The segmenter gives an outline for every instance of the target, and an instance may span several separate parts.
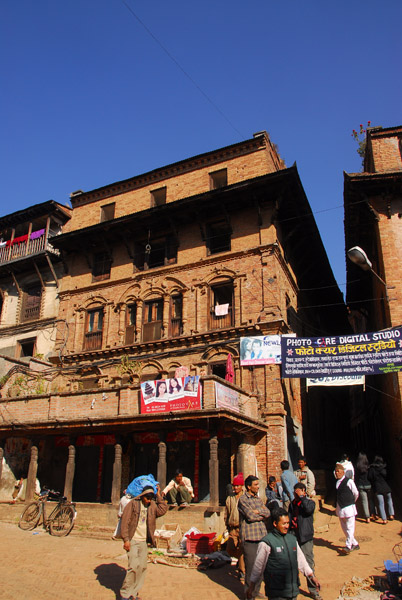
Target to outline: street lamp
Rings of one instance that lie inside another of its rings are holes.
[[[355,246],[347,251],[347,255],[351,261],[357,265],[361,268],[366,271],[371,271],[376,278],[384,285],[385,290],[385,294],[387,302],[389,302],[387,283],[373,270],[371,262],[367,256],[364,250],[358,246]]]

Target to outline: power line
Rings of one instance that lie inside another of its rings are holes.
[[[214,102],[191,76],[181,65],[178,61],[162,43],[133,10],[125,0],[121,0],[129,11],[145,30],[148,34],[159,46],[177,67],[202,95],[240,136],[241,138],[246,139],[246,136],[243,135],[230,120],[226,115]]]

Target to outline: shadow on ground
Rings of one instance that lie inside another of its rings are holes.
[[[102,586],[111,590],[115,593],[117,600],[121,599],[120,598],[120,589],[122,585],[126,572],[127,571],[116,563],[110,563],[108,564],[100,564],[94,569],[97,579]]]
[[[211,568],[201,572],[206,576],[212,581],[223,587],[228,590],[229,590],[239,598],[244,599],[244,586],[240,581],[237,575],[237,571],[235,566],[229,565],[215,569]]]

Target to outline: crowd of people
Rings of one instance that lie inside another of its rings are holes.
[[[269,476],[265,493],[265,502],[260,496],[260,482],[257,476],[249,475],[245,480],[242,473],[238,473],[229,486],[225,507],[225,523],[228,534],[226,550],[230,556],[237,558],[237,570],[239,579],[244,585],[245,598],[250,599],[267,597],[271,600],[295,599],[299,592],[299,571],[306,577],[309,593],[314,600],[321,600],[320,584],[314,573],[314,522],[316,485],[314,473],[309,468],[305,458],[300,456],[297,469],[292,471],[288,460],[280,462],[281,477]],[[162,491],[158,484],[145,485],[135,497],[123,497],[119,511],[119,535],[128,554],[128,569],[121,591],[121,600],[139,600],[138,593],[143,584],[147,563],[147,543],[154,545],[156,518],[165,514],[169,504],[185,508],[192,502],[194,494],[190,479],[183,476],[182,469],[177,469],[173,478]],[[365,453],[359,453],[355,467],[345,454],[335,465],[334,474],[336,481],[336,510],[345,539],[345,545],[341,551],[345,556],[360,548],[355,536],[355,520],[358,513],[356,503],[360,497],[362,516],[366,522],[380,519],[385,524],[394,518],[391,488],[387,482],[386,464],[379,455],[370,463]],[[260,590],[263,580],[265,585],[265,597]]]

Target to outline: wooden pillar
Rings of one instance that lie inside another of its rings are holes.
[[[157,467],[157,479],[160,485],[161,491],[166,487],[167,466],[166,455],[167,447],[165,442],[162,439],[158,444],[159,455]]]
[[[243,442],[239,444],[237,454],[237,473],[243,473],[245,479],[247,477],[249,473],[246,473],[246,451],[247,445]]]
[[[118,505],[120,500],[121,492],[122,461],[122,447],[118,442],[115,446],[115,458],[113,466],[113,476],[112,485],[111,500],[112,504]]]
[[[37,473],[38,465],[38,449],[36,445],[32,445],[31,450],[30,460],[27,479],[27,484],[25,500],[27,503],[33,500],[35,490]]]
[[[1,485],[2,473],[3,463],[4,451],[3,447],[0,444],[0,483]]]
[[[211,437],[209,441],[210,450],[209,469],[210,505],[217,508],[219,507],[219,471],[218,448],[218,439],[216,435]]]
[[[74,444],[70,444],[68,447],[68,459],[67,463],[65,477],[64,494],[70,502],[72,499],[72,495],[73,485],[75,470],[75,461],[76,449]]]

